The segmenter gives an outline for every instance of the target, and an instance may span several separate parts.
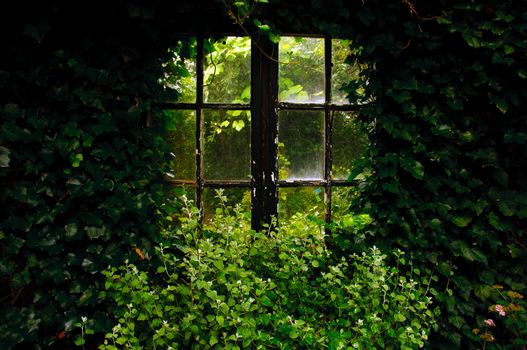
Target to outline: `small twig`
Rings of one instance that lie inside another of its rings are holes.
[[[206,84],[202,85],[205,87],[205,86],[209,86],[213,84],[217,69],[217,67],[213,59],[213,54],[214,53],[210,52],[210,61],[214,68],[214,72],[213,72],[211,80]]]
[[[403,50],[407,49],[410,45],[412,41],[412,39],[407,40],[409,41],[403,46],[399,48],[402,50]]]
[[[410,15],[416,18],[420,21],[428,21],[437,19],[441,18],[441,16],[437,16],[423,17],[418,13],[415,5],[408,0],[401,0],[403,4],[407,7],[410,13]]]
[[[14,296],[13,297],[11,301],[11,305],[14,305],[22,293],[25,288],[25,286],[18,289],[18,290]]]
[[[244,21],[250,17],[251,13],[255,10],[256,6],[256,2],[253,2],[250,10],[248,11],[246,16],[242,19],[235,15],[230,4],[226,1],[228,0],[223,0],[224,3],[228,10],[228,14],[243,31],[246,35],[250,37],[251,35],[248,30],[247,30],[243,24]],[[253,41],[253,43],[258,50],[267,58],[272,61],[275,62],[283,64],[283,62],[280,62],[276,59],[265,52],[257,43]]]

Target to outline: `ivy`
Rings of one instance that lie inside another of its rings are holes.
[[[155,211],[167,193],[161,180],[165,166],[165,147],[161,137],[164,121],[158,118],[154,127],[147,127],[148,119],[157,114],[153,104],[164,92],[156,80],[162,74],[160,61],[167,57],[165,42],[160,46],[158,40],[141,31],[134,20],[140,13],[132,11],[129,17],[122,5],[106,6],[107,15],[99,18],[97,25],[87,20],[72,24],[73,18],[57,18],[53,13],[74,14],[67,6],[54,5],[47,8],[39,7],[19,13],[23,24],[19,31],[10,31],[1,67],[0,129],[1,163],[0,172],[2,212],[0,216],[0,282],[0,347],[4,349],[38,346],[42,348],[58,341],[60,347],[70,347],[75,330],[72,325],[83,316],[90,317],[89,327],[100,333],[109,325],[105,305],[96,300],[103,281],[100,270],[125,260],[142,261],[133,248],[139,247],[147,252],[153,242],[157,242]],[[93,8],[81,7],[89,14],[94,12]]]
[[[368,210],[373,219],[369,233],[380,228],[381,233],[369,240],[384,248],[402,247],[412,250],[423,266],[438,271],[441,276],[437,283],[444,309],[442,327],[431,341],[431,348],[449,348],[474,347],[471,326],[475,319],[486,313],[485,306],[492,283],[505,283],[521,290],[525,289],[526,272],[521,260],[526,258],[525,237],[525,200],[526,184],[524,180],[526,120],[521,101],[525,98],[526,30],[527,21],[525,4],[513,1],[496,3],[458,2],[454,5],[447,2],[401,1],[384,2],[369,1],[346,4],[336,1],[291,6],[286,0],[270,3],[269,13],[278,13],[275,24],[305,28],[351,39],[355,60],[365,66],[361,79],[349,83],[346,88],[351,99],[355,99],[357,87],[363,86],[367,97],[372,103],[361,112],[362,118],[372,125],[368,164],[360,164],[373,172],[359,187],[359,195],[354,204],[354,211]],[[515,335],[503,327],[499,346],[510,348]],[[309,12],[313,17],[302,16]]]
[[[369,157],[361,166],[372,172],[358,187],[360,194],[353,207],[356,212],[368,211],[373,220],[365,236],[384,251],[399,247],[412,251],[418,268],[437,271],[440,276],[435,285],[442,308],[439,331],[430,338],[430,348],[476,347],[471,326],[486,315],[491,283],[501,283],[514,290],[525,291],[525,228],[527,224],[527,186],[525,182],[527,129],[524,102],[527,98],[527,4],[521,1],[483,2],[469,1],[367,1],[347,2],[340,0],[297,2],[273,0],[232,3],[231,14],[221,1],[209,3],[213,18],[202,8],[198,14],[206,24],[242,21],[249,30],[255,25],[272,37],[279,32],[318,32],[351,40],[355,60],[365,67],[360,77],[345,86],[351,100],[369,101],[359,116],[371,126]],[[171,95],[159,85],[162,63],[170,60],[169,48],[176,47],[170,32],[193,29],[195,18],[187,14],[192,2],[171,3],[159,0],[149,4],[125,1],[113,4],[59,3],[37,5],[29,9],[17,4],[3,14],[11,18],[1,21],[3,53],[0,63],[0,196],[3,210],[0,216],[0,344],[2,348],[58,345],[72,342],[73,324],[88,316],[87,329],[108,330],[104,305],[98,305],[95,296],[103,281],[97,272],[126,260],[141,264],[141,254],[146,257],[157,236],[153,214],[166,193],[161,182],[165,160],[162,114],[156,114],[156,104]],[[512,330],[503,326],[496,335],[501,348],[512,348]],[[172,69],[184,75],[183,67]]]

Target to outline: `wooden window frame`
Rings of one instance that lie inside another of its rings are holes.
[[[331,221],[332,197],[332,187],[351,187],[355,185],[354,181],[332,179],[332,140],[333,116],[336,111],[357,112],[363,105],[331,104],[332,54],[332,38],[328,36],[319,36],[294,34],[282,36],[313,37],[324,38],[325,99],[323,103],[278,102],[278,44],[271,42],[266,35],[258,33],[251,36],[251,100],[249,104],[224,103],[204,103],[204,70],[203,66],[204,54],[204,42],[208,37],[199,32],[196,36],[197,44],[196,67],[196,98],[194,103],[164,103],[163,108],[170,110],[194,110],[196,115],[196,136],[195,181],[172,179],[168,180],[175,186],[184,185],[194,187],[196,204],[202,214],[204,209],[203,196],[204,188],[251,188],[251,225],[253,229],[260,230],[264,224],[271,224],[272,218],[278,216],[278,188],[313,186],[324,188],[324,215],[326,224]],[[203,172],[203,110],[233,110],[247,110],[251,112],[251,180],[205,180]],[[283,180],[278,178],[278,113],[282,110],[324,111],[324,178],[319,180]]]

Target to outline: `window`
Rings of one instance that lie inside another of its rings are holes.
[[[228,36],[218,40],[202,37],[193,38],[186,42],[197,55],[185,63],[189,74],[180,81],[171,83],[168,75],[166,84],[182,92],[179,101],[165,105],[172,121],[172,131],[169,141],[173,143],[175,162],[171,181],[176,185],[190,186],[195,192],[197,207],[204,211],[203,220],[209,220],[215,205],[215,189],[224,189],[226,196],[251,208],[253,228],[258,229],[273,217],[285,218],[297,212],[309,211],[327,222],[331,221],[332,213],[341,206],[332,199],[340,197],[352,188],[353,182],[348,179],[353,161],[359,158],[366,148],[366,138],[357,126],[356,114],[361,106],[347,103],[346,95],[340,88],[357,74],[358,68],[344,63],[349,53],[347,41],[321,37],[306,37],[284,36],[277,45],[264,37],[242,37]]]

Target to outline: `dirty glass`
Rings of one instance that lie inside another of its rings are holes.
[[[192,103],[196,102],[196,37],[184,38],[177,41],[175,47],[168,49],[171,54],[170,59],[163,63],[164,74],[160,81],[166,89],[174,90],[178,92],[177,100],[171,102]]]
[[[278,150],[279,178],[283,180],[290,180],[301,179],[305,180],[322,179],[324,175],[324,113],[320,111],[292,110],[283,110],[278,113],[279,123],[279,128],[278,137],[279,145]]]
[[[356,196],[357,189],[353,187],[334,187],[331,189],[332,193],[332,220],[336,221],[340,220],[350,214],[350,203],[352,199]]]
[[[289,219],[291,216],[299,214],[307,214],[323,220],[324,216],[324,189],[321,187],[307,187],[279,188],[278,193],[279,200],[278,207],[278,216],[279,222]]]
[[[204,178],[211,180],[237,180],[250,179],[251,170],[250,121],[250,112],[243,110],[204,110],[203,114],[204,126],[203,134],[204,154],[203,158],[204,162]]]
[[[195,127],[196,123],[195,112],[190,110],[165,110],[164,113],[168,120],[168,125],[167,141],[171,146],[171,154],[172,158],[171,167],[171,171],[167,175],[172,178],[179,180],[195,180],[196,149],[195,138]]]
[[[251,67],[251,42],[249,37],[227,37],[216,41],[212,39],[206,40],[204,44],[204,56],[203,60],[204,74],[204,101],[208,103],[250,103]]]
[[[348,93],[343,90],[351,81],[355,81],[358,79],[361,68],[358,64],[353,61],[352,53],[349,46],[350,40],[332,39],[332,64],[331,85],[332,95],[331,102],[335,104],[344,104],[349,103],[347,96]],[[363,94],[363,90],[359,87],[356,92],[359,95]]]
[[[279,44],[279,100],[285,102],[322,103],[325,101],[324,86],[325,77],[324,76],[324,38],[281,37]]]
[[[360,125],[356,112],[334,112],[333,120],[332,147],[332,175],[334,179],[347,180],[354,163],[362,157],[363,157],[366,151],[368,139],[366,134]]]
[[[245,213],[244,217],[247,221],[249,223],[251,219],[250,215],[251,199],[250,189],[246,188],[205,188],[203,195],[204,206],[203,210],[204,216],[204,224],[207,225],[213,220],[216,215],[221,215],[222,211],[226,210],[232,214],[235,207],[239,206],[240,210]]]

